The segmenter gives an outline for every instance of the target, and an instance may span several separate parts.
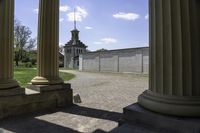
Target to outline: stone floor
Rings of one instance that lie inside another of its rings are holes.
[[[79,94],[81,97],[82,103],[77,104],[69,109],[62,109],[50,110],[43,112],[39,112],[11,118],[9,118],[0,121],[0,132],[7,133],[64,133],[83,133],[90,132],[96,133],[100,130],[109,131],[117,126],[117,121],[121,120],[122,114],[122,108],[137,101],[137,96],[143,92],[148,86],[148,77],[130,74],[99,73],[81,72],[69,70],[68,72],[75,74],[77,77],[68,82],[70,82],[74,91],[74,94]]]

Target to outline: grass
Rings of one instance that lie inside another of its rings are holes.
[[[29,83],[37,74],[37,70],[32,68],[15,68],[14,71],[14,77],[20,84],[20,86],[25,87],[26,87],[27,83]],[[74,78],[75,76],[74,74],[68,73],[60,72],[60,76],[64,81],[68,81]]]

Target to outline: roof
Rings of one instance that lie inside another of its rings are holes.
[[[87,48],[87,47],[84,43],[79,40],[70,40],[67,44],[66,43],[64,47],[69,47],[74,46],[78,47]]]

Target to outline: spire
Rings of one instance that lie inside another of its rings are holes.
[[[74,7],[74,29],[71,31],[72,35],[72,40],[79,40],[79,31],[77,30],[76,23],[76,9]]]
[[[76,9],[74,7],[74,29],[76,29]]]

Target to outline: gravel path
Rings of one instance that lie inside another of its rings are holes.
[[[109,131],[117,126],[117,122],[122,116],[122,108],[137,101],[138,95],[142,93],[148,86],[148,77],[130,74],[123,74],[101,73],[80,72],[76,71],[69,70],[65,72],[74,73],[77,77],[69,81],[72,85],[75,94],[79,94],[83,103],[76,104],[76,105],[69,109],[65,109],[53,111],[37,113],[26,115],[19,117],[11,118],[4,120],[0,122],[0,133],[1,133],[1,129],[6,133],[10,133],[14,132],[19,133],[74,133],[97,132],[99,128],[100,130]]]

